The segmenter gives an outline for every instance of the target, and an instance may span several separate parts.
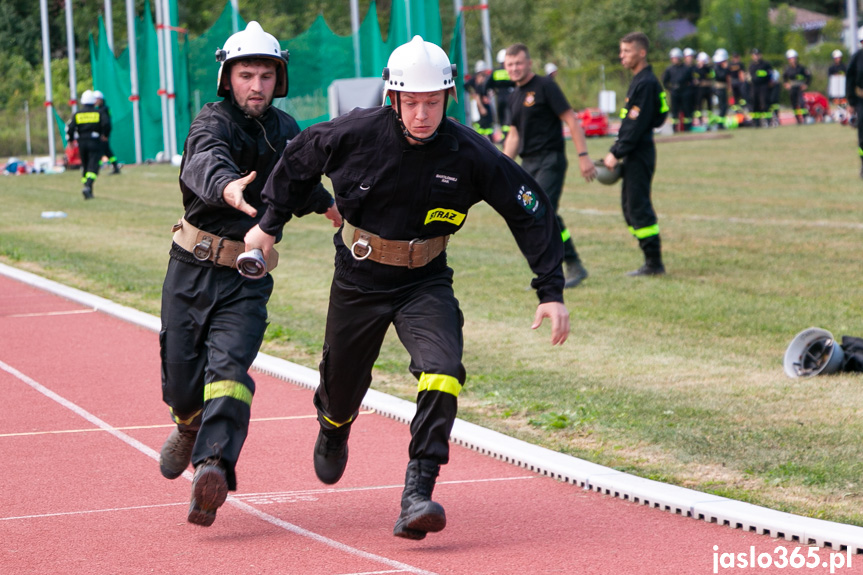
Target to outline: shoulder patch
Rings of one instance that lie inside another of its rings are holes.
[[[640,108],[637,106],[633,106],[629,111],[628,116],[626,116],[630,119],[635,120],[639,117],[640,113]]]

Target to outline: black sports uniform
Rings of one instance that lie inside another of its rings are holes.
[[[200,260],[173,242],[162,295],[162,326],[160,334],[163,400],[169,405],[175,424],[199,429],[191,460],[193,466],[211,457],[220,458],[225,467],[229,489],[236,490],[235,464],[247,435],[255,384],[248,371],[259,350],[267,323],[266,305],[274,286],[270,274],[254,281],[241,276],[236,269]],[[247,231],[257,223],[264,211],[261,190],[289,140],[300,132],[293,117],[272,107],[257,119],[247,116],[228,99],[206,105],[192,123],[186,143],[179,177],[185,211],[184,220],[199,229],[227,239],[242,242]],[[259,211],[255,219],[225,203],[222,194],[226,185],[252,171],[257,171],[257,178],[248,184],[243,193],[245,200]],[[323,188],[316,188],[296,213],[325,212],[333,199]]]
[[[506,221],[536,277],[532,282],[541,302],[562,302],[561,243],[553,240],[559,233],[548,199],[535,181],[487,140],[466,126],[444,119],[435,139],[423,145],[411,145],[403,134],[396,112],[390,107],[355,110],[332,121],[310,126],[289,144],[262,193],[267,209],[259,225],[264,232],[276,236],[297,207],[305,204],[324,173],[331,179],[337,206],[347,225],[392,242],[431,240],[457,232],[463,225],[470,207],[480,201],[488,202]],[[457,398],[466,377],[462,361],[462,314],[452,288],[453,271],[448,265],[445,251],[419,267],[383,263],[353,256],[351,245],[345,245],[344,229],[335,235],[335,264],[320,371],[322,381],[314,397],[322,430],[344,429],[353,422],[372,379],[372,369],[389,326],[394,325],[400,339],[411,356],[410,371],[418,380],[417,411],[411,425],[410,458],[446,464],[449,457],[448,438],[457,412]]]
[[[572,241],[571,234],[558,214],[558,208],[563,189],[568,162],[565,150],[565,143],[560,115],[572,108],[558,84],[552,79],[545,76],[534,75],[528,82],[515,88],[509,99],[509,107],[511,112],[512,124],[517,129],[519,137],[519,149],[516,153],[522,157],[522,166],[538,183],[548,196],[560,229],[564,247],[564,261],[568,263],[580,262],[580,258]]]
[[[653,129],[662,125],[668,110],[665,94],[649,64],[634,76],[627,93],[625,105],[620,111],[621,125],[617,138],[609,150],[617,159],[623,161],[622,206],[623,214],[630,231],[638,240],[645,257],[646,266],[655,270],[664,270],[661,255],[661,244],[657,219],[651,200],[651,186],[656,164],[656,151],[653,136]]]

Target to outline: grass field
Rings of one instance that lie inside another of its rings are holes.
[[[619,188],[583,183],[572,161],[561,209],[591,277],[566,295],[574,329],[564,347],[550,347],[548,325],[536,332],[529,330],[537,298],[527,287],[532,276],[501,218],[484,204],[473,209],[464,230],[455,236],[448,251],[465,317],[467,384],[461,396],[460,417],[528,441],[635,474],[809,516],[863,525],[863,377],[858,373],[789,380],[782,371],[783,352],[795,334],[810,326],[824,327],[837,335],[863,336],[863,290],[861,286],[863,219],[863,192],[854,131],[833,124],[732,131],[732,137],[685,142],[669,138],[658,144],[659,165],[654,184],[654,201],[659,214],[668,276],[635,280],[623,274],[642,263],[636,242],[628,234],[619,209]],[[129,165],[121,176],[101,176],[92,202],[82,201],[78,173],[3,178],[0,188],[0,260],[156,315],[173,222],[182,214],[176,167]],[[290,222],[283,242],[264,351],[315,369],[319,358],[332,265],[332,228],[325,218],[312,216]],[[416,385],[407,372],[408,357],[392,333],[385,344],[377,365],[373,387],[410,400]],[[594,159],[603,156],[612,140],[598,139],[588,142]],[[49,220],[39,217],[44,210],[63,210],[69,217]],[[152,393],[159,394],[159,373],[153,373]]]

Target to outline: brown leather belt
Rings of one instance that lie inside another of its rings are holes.
[[[428,264],[445,250],[450,236],[440,236],[422,240],[416,239],[408,241],[388,240],[377,235],[355,227],[345,220],[342,229],[342,239],[355,259],[360,260],[369,259],[376,262],[393,266],[406,267],[410,269],[422,267]]]
[[[237,257],[246,251],[244,242],[226,239],[211,233],[203,231],[188,223],[185,219],[181,218],[172,228],[173,233],[173,241],[180,247],[192,253],[194,257],[200,261],[212,261],[215,265],[236,268]],[[279,257],[276,250],[272,249],[267,260],[267,271],[272,271],[277,266]]]

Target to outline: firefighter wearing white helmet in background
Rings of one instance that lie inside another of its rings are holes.
[[[103,146],[103,156],[107,157],[109,162],[113,168],[111,175],[117,175],[121,173],[120,166],[117,160],[116,156],[111,148],[108,136],[102,136]],[[111,122],[110,111],[105,101],[103,93],[95,89],[93,93],[96,100],[96,107],[103,111],[107,115],[109,123]]]
[[[710,64],[710,58],[706,52],[698,52],[696,59],[696,64],[693,70],[693,122],[701,126],[706,127],[710,124],[712,113],[712,100],[713,86],[715,74]]]
[[[470,96],[476,107],[478,118],[473,124],[474,130],[492,140],[494,129],[494,122],[492,112],[492,108],[488,86],[488,82],[491,74],[491,67],[482,60],[478,60],[475,65],[473,76],[466,80],[464,84],[465,89]]]
[[[724,129],[726,126],[726,118],[729,107],[729,97],[733,94],[732,87],[732,75],[729,69],[729,58],[727,50],[720,48],[714,52],[713,59],[714,64],[713,69],[714,76],[713,81],[713,94],[716,98],[717,102],[717,109],[715,121],[719,129]]]
[[[808,115],[808,111],[805,104],[803,96],[811,82],[811,74],[806,67],[799,63],[799,59],[797,51],[793,49],[789,49],[786,53],[787,65],[783,73],[783,80],[785,89],[789,91],[790,104],[794,111],[797,124],[803,124],[805,120],[804,116]]]
[[[503,65],[506,51],[506,49],[500,49],[496,57],[497,65],[493,71],[488,82],[488,89],[494,94],[495,132],[494,142],[499,142],[507,135],[511,121],[511,117],[508,103],[510,94],[514,91],[515,85],[512,81]]]
[[[846,75],[846,97],[848,105],[852,108],[856,121],[852,118],[852,125],[856,125],[858,137],[858,147],[857,151],[861,161],[863,161],[863,121],[860,120],[863,118],[863,50],[859,48],[852,56],[848,64]],[[863,178],[863,168],[861,166],[860,177]],[[861,48],[863,48],[863,38],[860,42]]]
[[[682,132],[691,128],[691,118],[685,116],[689,109],[687,102],[692,90],[692,69],[683,62],[683,51],[679,48],[674,48],[669,52],[670,64],[662,74],[662,84],[669,94],[670,114],[675,132]]]
[[[695,75],[695,69],[696,67],[695,58],[697,54],[695,50],[687,46],[683,51],[683,60],[684,64],[689,70],[690,75],[692,79],[690,85],[685,92],[683,96],[684,126],[684,131],[690,131],[694,124],[695,101],[698,91],[698,87]]]
[[[103,138],[110,136],[111,126],[107,113],[97,108],[95,94],[90,90],[86,90],[82,95],[80,100],[81,106],[73,116],[67,127],[67,142],[77,141],[81,160],[82,177],[81,181],[83,185],[82,194],[85,200],[93,199],[93,190],[95,182],[98,177],[103,149]]]
[[[195,470],[187,522],[203,526],[211,525],[229,490],[237,490],[235,467],[248,432],[255,383],[248,371],[258,352],[267,324],[267,303],[274,285],[270,271],[277,261],[273,252],[259,278],[238,274],[237,261],[246,249],[242,238],[260,220],[265,209],[260,192],[286,145],[300,130],[294,118],[270,105],[274,97],[287,95],[287,63],[276,39],[252,20],[244,30],[229,37],[216,56],[220,66],[217,92],[225,100],[206,104],[191,125],[185,144],[179,179],[184,209],[183,218],[176,224],[162,295],[160,344],[162,367],[162,393],[176,427],[163,445],[159,460],[161,474],[170,480],[181,476],[191,462]],[[304,205],[295,207],[294,213],[325,212],[335,225],[342,223],[327,191],[317,186]]]
[[[847,123],[848,119],[847,103],[845,98],[846,86],[846,76],[847,68],[843,60],[843,52],[837,49],[833,51],[831,55],[833,62],[828,69],[828,97],[833,107],[832,115],[835,121],[839,121],[843,124]]]
[[[484,200],[503,217],[536,276],[532,283],[539,299],[532,328],[538,328],[545,318],[551,319],[551,344],[563,344],[569,331],[569,316],[563,301],[562,246],[548,197],[530,176],[474,130],[446,118],[446,103],[454,95],[456,72],[442,48],[417,36],[393,51],[383,72],[385,106],[354,110],[334,120],[311,125],[289,144],[263,191],[266,213],[246,237],[246,249],[260,248],[266,255],[296,207],[306,204],[325,171],[332,182],[337,205],[345,224],[335,236],[335,262],[320,370],[321,380],[314,397],[320,428],[313,455],[315,473],[324,484],[338,483],[348,464],[348,439],[371,381],[374,363],[391,325],[411,357],[409,370],[419,380],[401,508],[392,533],[398,537],[417,540],[446,527],[445,509],[431,498],[440,467],[449,461],[449,435],[456,417],[458,397],[464,383],[462,314],[455,296],[446,251],[449,237],[463,228],[470,207]],[[513,294],[522,288],[512,285]]]
[[[731,79],[731,90],[729,100],[729,106],[732,111],[736,113],[744,113],[751,104],[750,91],[750,86],[747,80],[747,73],[745,64],[742,60],[740,53],[734,51],[729,59],[728,68]]]

